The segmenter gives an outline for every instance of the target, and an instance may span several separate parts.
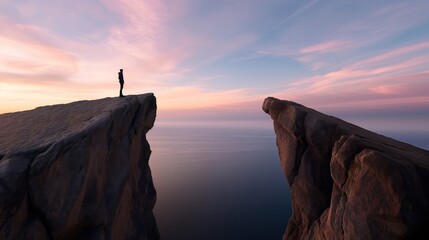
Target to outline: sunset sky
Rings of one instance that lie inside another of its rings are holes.
[[[169,0],[80,0],[70,1],[48,0],[0,0],[0,113],[31,109],[38,106],[117,96],[119,87],[117,76],[118,68],[124,68],[125,95],[153,92],[157,96],[160,121],[226,121],[235,120],[247,121],[267,119],[261,108],[263,99],[268,96],[295,101],[321,111],[362,122],[368,121],[381,127],[423,129],[429,129],[429,1],[425,0],[363,0],[359,1],[295,0]]]

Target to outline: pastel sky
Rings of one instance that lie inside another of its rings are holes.
[[[363,122],[368,119],[382,127],[398,128],[401,121],[416,130],[429,128],[429,1],[425,0],[343,0],[339,1],[321,0],[160,0],[153,1],[139,0],[0,0],[0,113],[30,109],[38,106],[119,95],[117,73],[120,67],[124,69],[125,95],[153,92],[157,96],[160,121],[183,121],[187,120],[206,121],[234,120],[247,121],[267,119],[261,108],[262,100],[268,96],[295,101],[318,110]],[[392,123],[380,121],[382,116]]]

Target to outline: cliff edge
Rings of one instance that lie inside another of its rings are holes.
[[[156,99],[152,93],[135,96],[128,96],[124,98],[109,98],[91,101],[82,101],[66,104],[42,107],[27,111],[0,115],[0,239],[160,239],[152,211],[156,200],[156,192],[154,187],[148,162],[151,151],[145,135],[153,126],[156,115]]]
[[[326,115],[293,102],[280,100],[270,97],[263,102],[263,110],[273,118],[277,144],[283,170],[290,186],[293,213],[287,226],[283,239],[414,239],[427,237],[429,226],[429,152],[419,148],[382,136],[336,118]]]

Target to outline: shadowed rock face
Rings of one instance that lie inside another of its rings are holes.
[[[0,239],[160,239],[152,211],[156,198],[156,192],[154,187],[148,162],[151,151],[145,135],[153,126],[156,115],[156,100],[153,94],[138,95],[121,98],[109,98],[92,101],[83,101],[67,104],[43,107],[28,111],[0,115]]]
[[[289,183],[291,191],[293,213],[284,234],[284,239],[415,239],[427,239],[429,228],[429,152],[401,142],[379,135],[333,117],[328,116],[290,101],[282,101],[271,97],[264,100],[263,109],[273,120],[279,153],[284,173]]]

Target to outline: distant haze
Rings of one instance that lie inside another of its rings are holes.
[[[0,4],[0,113],[30,109],[38,106],[82,100],[117,96],[119,92],[117,73],[120,68],[124,69],[125,95],[152,92],[157,96],[159,122],[245,122],[263,126],[270,120],[260,109],[263,99],[268,96],[291,100],[319,110],[374,129],[417,131],[429,129],[429,13],[429,0],[394,1],[390,0],[334,1],[227,0],[211,1],[206,0],[150,1],[125,0],[77,1],[34,0],[16,1],[4,0]]]

